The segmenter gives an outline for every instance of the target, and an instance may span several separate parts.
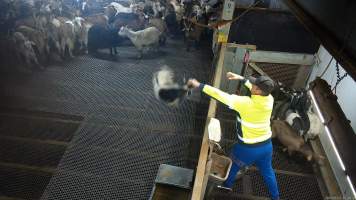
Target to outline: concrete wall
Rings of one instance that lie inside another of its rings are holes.
[[[342,80],[337,87],[336,94],[338,98],[338,103],[339,103],[347,118],[351,121],[351,125],[355,133],[356,131],[356,110],[355,106],[356,94],[356,82],[350,77],[352,76],[348,76]],[[316,78],[314,77],[320,76],[321,74],[327,66],[329,62],[332,57],[325,48],[321,46],[317,54],[318,60],[321,62],[317,62],[313,68],[309,81],[310,82]],[[333,89],[337,80],[336,68],[335,64],[336,64],[334,59],[330,65],[328,69],[322,78],[326,80]],[[341,76],[346,72],[340,65],[340,74]]]

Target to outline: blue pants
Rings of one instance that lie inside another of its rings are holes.
[[[233,162],[229,175],[227,179],[224,184],[225,188],[226,187],[232,188],[237,173],[242,167],[251,165],[252,164],[256,164],[267,186],[271,196],[273,200],[279,199],[279,193],[276,179],[274,171],[272,168],[272,154],[273,150],[271,141],[267,143],[256,146],[248,146],[241,144],[236,144],[234,145],[230,156]]]

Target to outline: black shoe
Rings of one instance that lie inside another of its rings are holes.
[[[218,185],[217,188],[225,191],[232,192],[232,188],[227,187],[220,185]]]

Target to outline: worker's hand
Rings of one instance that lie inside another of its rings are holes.
[[[230,80],[242,80],[245,78],[242,76],[231,72],[227,72],[226,77]]]
[[[189,79],[187,83],[187,86],[190,88],[195,88],[199,87],[200,83],[200,82],[195,79]]]

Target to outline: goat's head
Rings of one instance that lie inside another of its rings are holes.
[[[116,15],[117,11],[114,6],[110,5],[107,6],[103,8],[105,9],[104,11],[105,15],[109,17],[110,19],[111,17]]]
[[[201,17],[203,13],[203,12],[200,6],[198,5],[194,5],[193,8],[193,14],[198,17]]]
[[[121,36],[126,36],[129,30],[127,27],[128,26],[122,26],[119,31],[118,34]]]

